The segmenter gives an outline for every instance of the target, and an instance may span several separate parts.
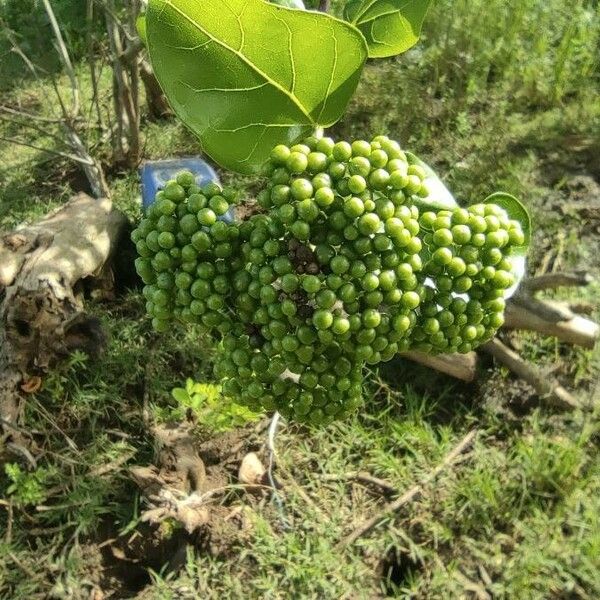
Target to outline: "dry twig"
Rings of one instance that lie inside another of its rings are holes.
[[[565,409],[572,409],[580,407],[579,403],[566,389],[553,379],[542,373],[532,365],[528,363],[512,350],[498,339],[494,339],[481,346],[482,350],[490,354],[522,379],[531,385],[539,395],[546,399],[558,408]]]
[[[346,547],[351,545],[357,540],[367,534],[389,515],[394,514],[405,505],[419,497],[423,492],[425,487],[439,476],[444,470],[453,465],[459,455],[466,451],[473,443],[477,435],[477,430],[472,430],[448,453],[440,464],[423,479],[421,483],[417,484],[411,488],[401,496],[392,502],[388,504],[376,515],[362,523],[340,542],[340,547]]]
[[[56,18],[49,0],[42,0],[54,35],[58,54],[71,83],[72,103],[70,116],[73,117],[79,113],[80,104],[79,93],[79,87],[71,60]]]
[[[50,22],[58,55],[70,82],[72,100],[69,109],[64,103],[56,79],[51,80],[61,113],[61,119],[57,122],[63,131],[64,141],[70,152],[44,148],[13,138],[4,137],[0,139],[71,160],[80,164],[90,184],[93,194],[97,198],[108,197],[109,191],[101,166],[91,155],[76,130],[76,123],[80,120],[80,91],[75,72],[51,4],[49,0],[43,0],[44,7]],[[44,71],[31,61],[19,44],[17,37],[4,21],[0,20],[2,29],[11,45],[11,50],[19,56],[37,80]],[[48,136],[55,137],[53,133],[47,132]]]
[[[585,271],[575,271],[573,272],[560,272],[546,273],[526,279],[522,284],[522,288],[532,292],[548,289],[554,289],[558,287],[581,287],[589,285],[594,279]]]

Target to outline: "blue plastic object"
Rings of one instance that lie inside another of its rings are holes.
[[[195,175],[197,184],[201,186],[211,182],[220,183],[219,179],[213,168],[202,159],[198,157],[189,157],[166,160],[152,161],[148,161],[143,164],[140,169],[140,173],[142,186],[142,204],[145,211],[154,201],[157,191],[163,188],[168,181],[175,178],[178,173],[184,170],[190,171]],[[233,210],[231,210],[220,218],[228,222],[233,221]]]

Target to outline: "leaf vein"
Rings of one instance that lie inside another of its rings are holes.
[[[214,42],[210,39],[203,42],[194,46],[189,47],[187,46],[176,46],[168,45],[169,48],[176,50],[194,51],[204,47]]]
[[[211,127],[215,132],[220,133],[234,133],[246,129],[253,127],[278,128],[282,128],[293,127],[299,125],[296,123],[251,123],[235,128],[228,129]]]
[[[403,21],[408,23],[408,20],[401,14],[400,10],[392,10],[387,12],[381,13],[370,18],[364,20],[360,22],[360,26],[366,24],[388,16],[397,16]]]
[[[250,159],[256,150],[256,149],[264,136],[268,128],[264,127],[263,128],[261,133],[259,136],[258,135],[255,143],[245,158],[242,159],[238,162],[243,163],[245,163],[250,161]]]
[[[359,22],[362,16],[371,9],[372,6],[378,2],[378,0],[372,0],[369,2],[365,2],[363,7],[358,12],[353,21],[355,24]]]
[[[288,91],[284,87],[261,70],[242,53],[214,36],[197,22],[192,19],[183,11],[173,4],[171,0],[166,0],[165,4],[168,4],[174,10],[195,27],[225,49],[236,55],[247,65],[263,78],[264,80],[272,85],[284,94],[289,97],[292,101],[307,119],[310,124],[315,124],[309,112],[296,96]]]
[[[291,93],[295,93],[296,79],[296,73],[295,62],[292,44],[293,36],[292,32],[287,22],[276,15],[273,16],[284,25],[287,30],[288,34],[288,53],[289,53],[292,75]]]
[[[327,105],[330,95],[331,88],[334,80],[335,72],[337,68],[338,53],[337,50],[337,39],[335,35],[335,32],[331,26],[330,30],[332,34],[332,38],[334,43],[333,64],[331,71],[326,94],[318,119],[319,123]]]
[[[254,86],[242,88],[222,88],[218,87],[208,88],[197,88],[184,81],[179,78],[178,82],[188,88],[197,93],[214,92],[241,92],[252,91],[260,89],[268,85],[267,82]]]

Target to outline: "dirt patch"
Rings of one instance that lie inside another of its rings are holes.
[[[577,265],[577,269],[586,269],[597,274],[600,270],[600,183],[589,174],[569,176],[549,198],[544,209],[548,215],[559,215],[560,227],[556,235],[549,236],[540,229],[535,238],[536,255],[540,257],[538,268],[541,272],[556,271]],[[573,239],[577,240],[576,244],[571,243]]]
[[[235,215],[236,221],[244,221],[248,219],[254,215],[263,212],[263,210],[258,203],[255,198],[249,198],[241,203],[235,207]]]
[[[130,467],[130,476],[140,491],[140,522],[133,530],[121,535],[111,521],[104,524],[94,541],[90,541],[85,548],[86,556],[95,557],[90,563],[90,581],[99,599],[144,597],[146,587],[151,584],[150,570],[163,573],[176,573],[185,565],[189,549],[223,560],[232,558],[252,533],[252,506],[268,492],[261,487],[248,489],[237,481],[239,467],[248,450],[260,447],[256,435],[264,428],[262,422],[257,426],[222,434],[201,442],[194,431],[194,424],[185,422],[154,426],[153,431],[157,447],[155,464]]]

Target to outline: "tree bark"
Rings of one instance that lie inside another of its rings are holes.
[[[83,307],[84,295],[92,291],[107,293],[112,289],[114,280],[111,265],[115,250],[127,231],[127,218],[114,208],[108,199],[95,200],[84,194],[78,194],[58,210],[34,225],[22,227],[0,237],[0,420],[5,436],[14,434],[22,400],[20,386],[34,376],[42,375],[60,360],[75,350],[81,350],[93,355],[101,349],[105,337],[97,319],[85,314]]]
[[[140,63],[140,76],[144,86],[146,97],[147,107],[151,118],[155,120],[159,120],[171,114],[171,110],[167,100],[149,63],[143,58]]]

